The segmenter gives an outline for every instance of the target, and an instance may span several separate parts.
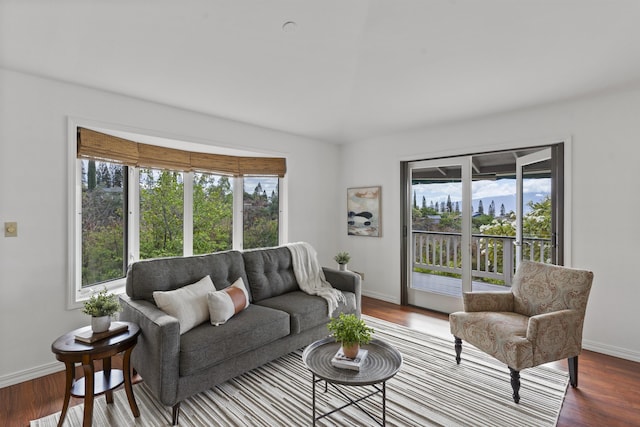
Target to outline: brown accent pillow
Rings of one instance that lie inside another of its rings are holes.
[[[230,286],[222,290],[208,293],[207,300],[211,325],[218,326],[223,324],[233,316],[248,307],[249,303],[249,299],[247,291],[241,277]]]

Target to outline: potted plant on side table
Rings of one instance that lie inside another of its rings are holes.
[[[327,327],[336,341],[341,343],[343,354],[347,357],[353,359],[357,356],[361,344],[368,344],[371,340],[371,334],[374,333],[374,329],[367,326],[365,322],[354,314],[347,314],[341,313],[339,317],[331,319]]]
[[[82,311],[86,314],[92,316],[91,321],[91,326],[94,333],[104,332],[108,330],[111,324],[111,317],[122,309],[119,303],[117,295],[110,293],[108,293],[106,288],[97,293],[94,293],[84,304]]]
[[[341,271],[345,271],[347,267],[347,265],[351,258],[349,253],[347,252],[339,252],[335,257],[334,255],[334,259],[339,265],[339,270]]]

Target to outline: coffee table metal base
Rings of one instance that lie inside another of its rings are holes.
[[[302,355],[303,362],[312,374],[312,412],[313,426],[320,419],[353,405],[357,407],[378,424],[384,426],[386,422],[386,381],[393,377],[402,366],[402,356],[397,349],[378,339],[374,339],[368,344],[362,346],[369,352],[359,371],[336,368],[330,362],[341,346],[333,338],[329,337],[313,343],[306,347]],[[325,381],[325,393],[330,385],[349,403],[323,414],[317,415],[317,405],[316,384],[321,381]],[[375,417],[359,403],[378,394],[382,396],[382,421]],[[373,391],[369,393],[370,389],[362,389],[362,393],[354,393],[354,399],[342,387],[372,387]]]
[[[317,421],[344,409],[350,406],[356,406],[365,414],[378,424],[382,426],[386,425],[386,381],[380,382],[381,385],[375,384],[369,385],[375,390],[371,392],[354,400],[354,399],[342,390],[336,385],[320,378],[317,378],[315,374],[312,374],[312,379],[313,383],[312,390],[312,422],[315,427]],[[328,392],[328,387],[329,385],[349,402],[342,406],[325,413],[316,416],[317,412],[316,405],[316,384],[323,381],[325,382],[324,393]],[[357,403],[367,399],[378,394],[382,394],[382,421],[371,414],[363,407]],[[348,388],[353,386],[344,386]]]

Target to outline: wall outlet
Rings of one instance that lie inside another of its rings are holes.
[[[5,222],[4,225],[5,237],[17,237],[17,222]]]

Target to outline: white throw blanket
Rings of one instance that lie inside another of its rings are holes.
[[[292,256],[292,265],[295,277],[301,290],[307,294],[321,296],[328,302],[328,314],[331,316],[341,301],[346,302],[344,295],[341,291],[332,287],[330,283],[326,281],[323,271],[318,262],[316,250],[309,244],[303,242],[291,243],[286,245],[290,251]]]

